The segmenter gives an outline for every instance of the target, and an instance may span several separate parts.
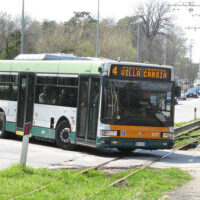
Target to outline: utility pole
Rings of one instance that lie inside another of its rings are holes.
[[[191,39],[190,42],[190,47],[189,45],[190,53],[190,63],[192,63],[192,52],[193,44]]]
[[[180,8],[183,7],[187,8],[187,9],[192,16],[192,17],[196,16],[200,16],[200,15],[192,14],[193,11],[194,13],[194,8],[196,7],[200,7],[200,4],[195,4],[194,1],[188,1],[190,2],[185,2],[172,4],[168,4],[168,6],[173,7],[173,10],[176,10],[176,8]],[[192,66],[193,68],[192,63],[192,51],[193,45],[191,40],[190,42],[189,51],[189,55],[190,71],[189,78],[190,86],[192,86],[193,85],[192,80]],[[198,29],[200,29],[200,27],[187,27],[184,29],[192,29],[196,31]]]
[[[191,88],[193,84],[192,83],[192,52],[193,44],[193,40],[190,40],[190,47],[189,45],[190,57],[189,59],[190,63],[190,86]]]
[[[97,16],[98,14],[97,21],[97,33],[96,46],[96,56],[98,59],[99,53],[99,12],[100,0],[98,0],[98,11],[96,12],[98,12]]]
[[[194,7],[200,7],[200,4],[194,4],[194,1],[191,1],[187,2],[179,3],[175,4],[177,3],[173,4],[168,4],[168,6],[173,7],[174,7],[173,11],[174,9],[175,11],[176,7],[184,7],[188,8],[188,10],[191,14],[194,10]],[[187,27],[184,29],[192,29],[196,31],[198,29],[200,29],[200,27]],[[199,17],[200,15],[198,14],[194,14],[191,16],[195,17],[193,16],[197,16]]]
[[[180,7],[184,7],[187,8],[190,13],[190,14],[194,11],[194,7],[200,7],[200,4],[194,4],[194,1],[190,1],[188,2],[178,3],[172,4],[168,4],[169,7],[173,7],[173,10],[177,10],[176,9],[177,7],[178,9],[177,9],[178,11],[179,9]],[[192,15],[193,17],[196,15]]]
[[[200,29],[200,27],[185,27],[185,29],[193,30],[197,31],[196,30]]]
[[[200,7],[200,5],[198,4],[194,4],[194,1],[190,1],[190,2],[177,3],[173,4],[168,4],[168,6],[173,7],[174,7],[174,11],[176,7],[187,7],[189,12],[190,12],[190,13],[194,11],[194,7]]]
[[[25,53],[24,52],[24,0],[22,0],[22,21],[21,22],[22,24],[21,27],[22,25],[21,30],[21,54]]]
[[[140,17],[142,17],[146,14],[138,14],[138,32],[137,45],[137,62],[139,62],[140,48]]]
[[[165,32],[164,43],[164,65],[166,65],[167,55],[167,37]]]

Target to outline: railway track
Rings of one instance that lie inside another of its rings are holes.
[[[198,137],[194,140],[186,144],[185,144],[182,146],[172,150],[164,155],[158,158],[153,161],[150,161],[140,167],[136,170],[132,172],[131,172],[127,175],[117,180],[112,183],[106,188],[102,189],[104,190],[97,191],[93,194],[95,195],[100,193],[101,192],[105,191],[105,189],[115,186],[120,183],[124,181],[135,174],[141,171],[147,167],[148,167],[161,160],[165,158],[171,154],[177,151],[177,150],[181,150],[185,148],[187,146],[195,142],[198,142],[200,140],[200,136]]]
[[[185,131],[180,134],[176,136],[175,136],[174,140],[175,142],[178,141],[185,140],[189,139],[192,140],[192,141],[187,144],[186,144],[179,150],[185,150],[189,148],[193,148],[198,145],[198,141],[197,143],[199,137],[200,137],[200,126],[197,126],[187,131]],[[194,131],[198,131],[199,129],[199,132],[198,132],[194,134],[191,133]],[[194,139],[197,138],[197,141],[193,140]]]
[[[95,195],[106,190],[108,188],[115,186],[124,181],[135,174],[154,164],[155,163],[160,161],[178,150],[180,150],[184,149],[188,146],[200,140],[200,134],[196,135],[191,137],[195,138],[195,139],[186,144],[185,144],[182,146],[172,150],[164,155],[151,161],[147,161],[145,164],[141,165],[138,169],[131,172],[127,175],[115,181],[103,189],[95,192],[93,195]],[[105,162],[95,166],[83,170],[76,174],[86,174],[91,170],[96,170],[100,168],[102,168],[106,165],[110,163],[121,159],[126,156],[123,155],[118,157],[117,157]],[[14,198],[13,198],[9,200],[19,199],[29,195],[31,195],[44,189],[51,185],[52,185],[62,180],[58,180],[58,181],[48,184],[29,192]],[[195,127],[188,131],[176,136],[175,139],[176,140],[180,140],[189,137],[189,133],[193,132],[191,131],[199,130],[200,128],[200,127]],[[132,153],[138,153],[136,152],[141,151],[143,150],[139,150]],[[91,198],[91,197],[92,196],[88,197]]]
[[[122,158],[126,156],[119,156],[119,157],[111,159],[111,160],[104,162],[96,166],[91,167],[87,169],[85,169],[81,171],[78,173],[77,174],[77,175],[81,174],[85,174],[91,170],[95,169],[95,170],[104,166],[114,161],[122,159]],[[29,192],[16,197],[9,199],[12,200],[19,199],[29,195],[31,195],[44,189],[62,180],[57,180],[59,181],[56,181],[52,183],[42,186],[41,187]],[[134,152],[132,153],[136,153],[142,150],[137,150]],[[75,158],[74,160],[76,160]],[[72,161],[71,159],[70,161]]]
[[[181,140],[183,138],[184,140],[184,137],[188,137],[188,135],[194,131],[199,130],[200,130],[200,126],[196,126],[198,127],[195,127],[187,131],[185,131],[178,135],[176,135],[174,139],[177,140]]]

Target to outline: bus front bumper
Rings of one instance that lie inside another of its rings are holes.
[[[100,148],[124,148],[143,149],[147,149],[151,150],[162,149],[172,149],[174,144],[174,141],[171,139],[159,139],[155,140],[151,139],[141,139],[119,138],[115,138],[104,137],[100,138],[97,138],[97,142],[96,146]]]

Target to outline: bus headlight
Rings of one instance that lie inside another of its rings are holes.
[[[115,131],[111,130],[101,130],[101,136],[120,136],[120,131],[116,130]]]
[[[174,134],[172,133],[162,133],[162,138],[166,138],[173,139]]]

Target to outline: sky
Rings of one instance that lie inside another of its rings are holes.
[[[78,12],[85,11],[90,12],[93,17],[97,18],[98,0],[41,0],[24,0],[25,6],[25,15],[28,15],[35,19],[39,21],[43,21],[44,19],[53,20],[60,22],[67,21],[73,16],[73,12]],[[173,12],[176,18],[175,23],[183,28],[185,32],[185,36],[183,36],[187,38],[187,46],[189,50],[190,40],[193,44],[192,53],[192,58],[193,62],[200,63],[200,29],[195,30],[197,31],[185,29],[187,27],[194,27],[196,26],[200,27],[200,16],[196,16],[200,14],[200,6],[198,7],[193,7],[194,10],[191,12],[188,11],[188,7],[177,7]],[[125,16],[129,16],[133,15],[138,4],[143,2],[146,0],[99,0],[100,4],[100,19],[105,18],[111,18],[117,21]],[[9,14],[13,17],[21,15],[22,9],[22,0],[0,0],[0,11],[5,12]],[[188,2],[191,0],[169,0],[170,4],[176,4],[183,5],[184,2]],[[193,0],[195,5],[200,5],[200,0]]]
[[[72,1],[66,0],[24,0],[25,6],[25,10],[26,14],[30,15],[37,20],[41,20],[46,19],[60,21],[67,21],[73,16],[73,12],[87,11],[92,13],[95,18],[97,16],[98,0],[70,0]],[[123,18],[125,16],[133,14],[136,5],[139,0],[99,0],[100,4],[101,18],[105,18],[110,17],[117,19]],[[0,0],[0,11],[5,11],[13,15],[21,14],[22,6],[22,0]]]

